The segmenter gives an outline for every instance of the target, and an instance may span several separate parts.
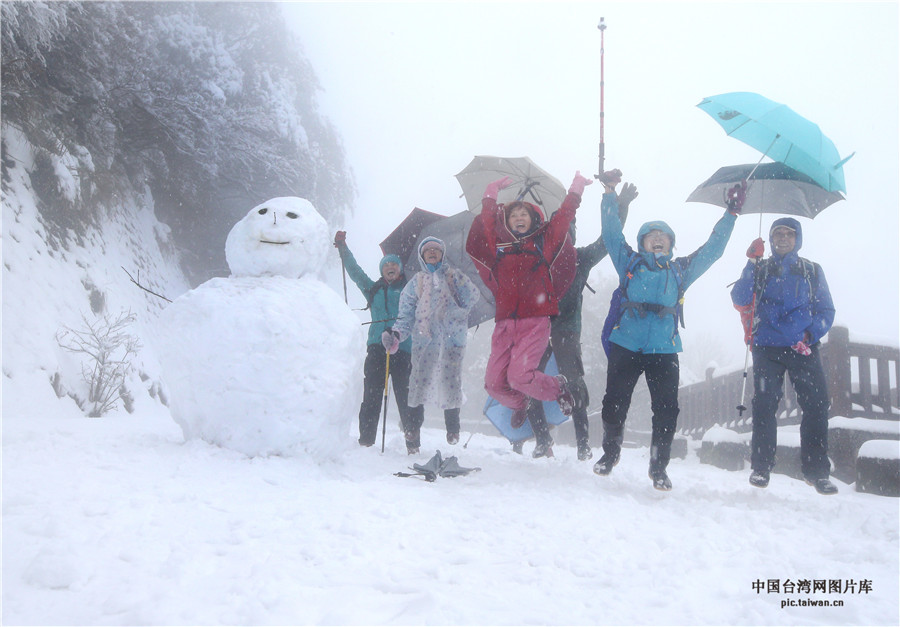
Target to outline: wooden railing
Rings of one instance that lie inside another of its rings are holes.
[[[840,416],[900,420],[900,392],[897,385],[900,380],[900,348],[851,342],[848,329],[843,327],[833,327],[821,347],[821,356],[828,383],[831,403],[829,416]],[[679,391],[679,405],[678,432],[698,439],[715,424],[740,432],[751,431],[751,401],[753,394],[752,367],[749,371],[743,405],[749,407],[741,415],[737,408],[742,398],[743,371],[714,376],[713,370],[707,371],[706,381],[682,387]],[[792,386],[786,376],[784,397],[778,411],[777,418],[779,424],[799,424],[800,412]]]

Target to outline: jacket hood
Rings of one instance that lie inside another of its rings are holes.
[[[537,206],[531,203],[524,201],[517,201],[503,204],[504,222],[504,226],[509,229],[508,224],[509,216],[511,208],[518,206],[524,206],[528,211],[531,216],[532,222],[530,230],[522,235],[515,235],[519,239],[529,236],[542,226],[544,222],[543,211]]]
[[[659,230],[667,234],[671,240],[671,248],[674,249],[675,243],[675,236],[674,232],[668,224],[662,221],[651,221],[642,225],[639,230],[637,237],[637,241],[638,251],[644,252],[643,243],[642,244],[644,238],[650,231]]]
[[[419,261],[423,270],[429,271],[433,271],[442,265],[446,254],[446,246],[443,241],[433,236],[427,236],[418,244],[417,251]],[[423,248],[430,242],[435,242],[440,245],[442,253],[442,261],[435,266],[431,267],[425,261],[423,257]]]
[[[796,234],[796,239],[795,246],[792,252],[797,254],[802,245],[802,228],[800,222],[794,218],[786,217],[775,220],[770,228],[769,235],[769,243],[771,248],[774,252],[774,246],[772,243],[772,234],[775,229],[780,226],[784,226],[794,230]]]
[[[399,264],[400,273],[403,273],[403,263],[401,259],[398,255],[393,254],[389,254],[384,256],[379,263],[379,275],[381,275],[386,264],[391,262]]]

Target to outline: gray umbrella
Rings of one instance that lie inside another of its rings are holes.
[[[442,240],[445,245],[445,259],[465,273],[478,287],[481,297],[470,312],[468,320],[469,327],[475,326],[495,316],[495,303],[493,295],[479,276],[474,264],[465,250],[466,241],[475,213],[463,211],[452,216],[440,218],[422,227],[416,240],[416,245],[405,262],[407,270],[407,276],[410,277],[421,268],[418,258],[418,243],[425,237],[432,236]]]
[[[476,156],[468,166],[456,175],[458,181],[463,191],[469,211],[479,214],[482,206],[481,201],[487,185],[508,175],[514,182],[507,188],[500,191],[497,199],[499,203],[506,203],[518,200],[523,200],[542,207],[545,219],[560,207],[566,195],[566,189],[560,181],[533,163],[529,157],[505,158],[490,156]]]
[[[695,189],[687,199],[688,202],[701,202],[726,207],[725,194],[726,190],[745,179],[757,167],[748,181],[746,197],[742,210],[742,214],[755,213],[768,213],[793,215],[813,218],[832,203],[845,199],[840,193],[827,191],[809,177],[779,162],[773,162],[758,165],[752,164],[723,167]]]

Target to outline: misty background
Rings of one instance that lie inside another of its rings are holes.
[[[683,200],[720,166],[756,162],[760,153],[729,137],[696,105],[706,95],[749,90],[786,104],[820,125],[844,157],[857,152],[846,164],[847,197],[804,226],[804,255],[822,264],[837,307],[836,323],[878,343],[898,342],[898,109],[898,7],[896,3],[527,3],[245,2],[13,2],[2,4],[3,192],[10,168],[21,167],[6,149],[8,133],[21,133],[36,153],[28,175],[51,250],[91,245],[89,230],[149,209],[166,228],[156,228],[155,240],[106,243],[128,249],[143,282],[172,299],[185,290],[180,278],[155,271],[144,253],[156,248],[171,256],[190,287],[228,273],[223,246],[229,229],[250,208],[274,196],[295,195],[310,199],[334,230],[347,229],[350,248],[370,275],[376,276],[380,242],[415,206],[448,216],[466,209],[454,176],[476,155],[528,156],[567,186],[576,169],[589,176],[599,168],[601,57],[604,64],[605,170],[619,166],[640,191],[625,229],[629,242],[647,219],[665,219],[677,233],[676,254],[687,255],[704,242],[722,209]],[[745,264],[744,250],[761,229],[758,215],[741,217],[724,256],[686,295],[682,384],[694,382],[712,365],[731,371],[743,367],[744,349],[738,316],[731,306],[727,288]],[[605,384],[605,360],[598,337],[616,279],[608,260],[594,269],[585,298],[584,353],[595,411]],[[491,322],[471,332],[465,383],[470,399],[463,413],[480,416]],[[600,187],[587,187],[578,220],[579,245],[599,237]],[[69,307],[99,312],[117,300],[111,283],[86,277],[84,300]],[[323,279],[342,292],[341,268],[335,252]],[[348,304],[359,311],[366,303],[351,283]],[[601,54],[600,16],[608,25]],[[4,308],[15,300],[4,285]],[[763,216],[764,232],[776,216]]]

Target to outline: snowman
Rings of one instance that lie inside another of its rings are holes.
[[[196,438],[252,456],[283,455],[310,455],[320,460],[332,457],[351,443],[352,418],[360,401],[357,390],[362,368],[359,347],[364,344],[361,324],[337,293],[318,279],[330,247],[327,223],[308,200],[286,196],[270,200],[254,208],[231,229],[226,241],[226,258],[232,274],[229,278],[214,278],[176,299],[160,316],[157,348],[169,395],[171,413],[187,439]]]

